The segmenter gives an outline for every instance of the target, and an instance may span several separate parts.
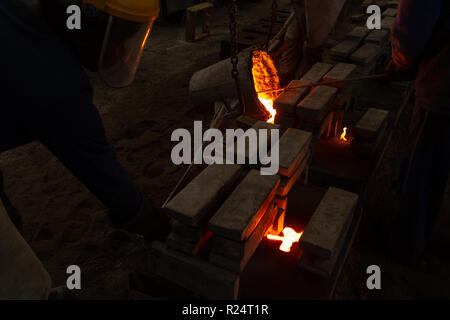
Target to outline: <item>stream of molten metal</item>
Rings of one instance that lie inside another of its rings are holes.
[[[343,133],[341,134],[340,139],[341,140],[345,142],[349,141],[348,140],[346,137],[348,128],[346,127],[343,128]]]
[[[261,50],[254,50],[252,58],[252,73],[256,92],[268,90],[279,89],[280,87],[280,82],[275,65],[269,54],[265,51]],[[279,96],[280,92],[269,92],[267,93],[258,93],[258,98],[265,108],[270,114],[270,118],[266,121],[269,123],[274,123],[276,114],[276,110],[274,107],[274,100]]]
[[[285,227],[282,232],[283,236],[269,234],[267,235],[267,239],[272,240],[281,241],[281,245],[280,245],[279,249],[284,252],[290,252],[291,248],[293,244],[299,241],[303,233],[303,231],[299,233],[295,232],[296,231],[289,227]]]

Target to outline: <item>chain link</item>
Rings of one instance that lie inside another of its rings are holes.
[[[231,48],[231,62],[233,67],[232,70],[232,76],[235,80],[239,75],[238,70],[237,65],[238,67],[238,37],[236,27],[237,26],[236,19],[237,11],[238,9],[237,4],[237,0],[232,0],[230,6],[230,22],[229,26],[230,30],[230,34],[231,40],[230,38]]]
[[[242,108],[244,107],[240,83],[238,67],[238,61],[239,63],[238,54],[239,49],[238,46],[238,36],[237,29],[236,16],[238,12],[237,0],[231,0],[230,7],[230,25],[229,23],[230,32],[231,54],[232,72],[231,74],[236,84],[236,88],[239,100]]]
[[[271,22],[265,46],[266,51],[268,51],[269,47],[270,40],[272,36],[273,30],[276,20],[276,15],[278,7],[277,0],[273,0],[271,8],[272,9],[271,16]]]

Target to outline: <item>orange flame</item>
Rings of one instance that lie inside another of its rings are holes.
[[[341,134],[340,139],[341,140],[345,142],[349,141],[348,140],[346,137],[347,132],[348,128],[346,127],[343,128],[343,133]]]
[[[256,92],[275,89],[280,89],[280,84],[279,79],[275,65],[269,54],[267,52],[260,50],[256,50],[253,52],[252,61],[253,65],[252,69],[252,73]],[[260,101],[264,106],[271,116],[267,121],[269,123],[274,123],[275,118],[276,114],[276,110],[273,105],[275,100],[278,96],[280,92],[271,92],[267,93],[258,93],[258,97]]]
[[[283,236],[268,234],[267,237],[270,240],[282,241],[281,245],[280,245],[279,249],[284,252],[290,252],[291,248],[294,243],[299,241],[303,233],[303,231],[299,233],[295,232],[296,231],[289,227],[287,227],[283,229]]]

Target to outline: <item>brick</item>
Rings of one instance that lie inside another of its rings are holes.
[[[269,130],[278,129],[281,127],[277,124],[271,124],[264,121],[257,121],[251,128],[256,130],[256,135],[258,143],[255,146],[254,144],[250,145],[248,142],[248,138],[245,135],[239,138],[238,142],[232,147],[236,147],[234,151],[236,160],[238,155],[242,155],[241,149],[237,150],[237,146],[245,142],[245,155],[244,153],[245,160],[246,165],[257,165],[255,164],[250,164],[250,159],[253,157],[257,161],[259,160],[258,153],[259,155],[258,147],[260,143],[259,140],[260,140],[259,129],[265,129]],[[267,135],[267,150],[269,151],[271,147],[271,135],[270,130]]]
[[[331,132],[331,128],[333,121],[334,117],[334,113],[332,112],[330,112],[327,117],[323,120],[320,126],[320,130],[316,137],[316,138],[320,138],[327,130],[327,133],[326,138],[328,138],[330,136]],[[314,132],[313,133],[314,135]]]
[[[347,111],[348,106],[349,108],[349,103],[352,98],[353,93],[354,83],[353,84],[349,84],[346,88],[341,89],[342,91],[338,93],[332,104],[333,111],[334,110],[343,110]]]
[[[334,39],[329,37],[330,38],[327,38],[324,44],[324,46],[325,48],[330,49],[334,47],[338,44],[339,44],[339,41],[338,41]]]
[[[319,63],[314,64],[309,71],[302,76],[301,80],[305,83],[312,83],[319,82],[322,78],[333,66],[332,64],[325,63],[321,62],[317,62]]]
[[[212,3],[204,2],[199,4],[192,6],[186,9],[186,41],[195,41],[205,37],[210,34],[210,29],[212,17],[211,10],[213,7]],[[202,33],[196,34],[197,25],[199,22],[199,18],[201,18],[201,25]]]
[[[278,114],[277,112],[277,114],[275,117],[275,124],[281,125],[280,126],[281,130],[282,130],[295,127],[295,123],[296,119],[295,114],[290,116],[285,116],[282,114]]]
[[[315,122],[320,122],[328,113],[331,107],[331,103],[335,97],[337,93],[338,89],[333,87],[325,86],[319,86],[312,91],[309,95],[298,104],[296,110],[296,114],[303,120]]]
[[[310,89],[309,87],[305,88],[302,88],[287,90],[282,93],[274,102],[274,106],[278,113],[285,115],[295,114],[295,108],[298,103],[309,93]],[[293,87],[303,85],[306,83],[301,80],[294,80],[289,83],[288,87]]]
[[[354,127],[353,130],[354,135],[359,139],[364,140],[374,140],[379,134],[380,130],[387,119],[389,112],[385,110],[377,109],[373,108],[369,108],[367,111]]]
[[[207,2],[203,2],[189,7],[187,8],[186,9],[187,12],[191,12],[193,13],[200,12],[207,9],[212,8],[213,8],[213,5],[211,3]]]
[[[389,8],[385,10],[382,14],[383,17],[396,17],[397,13],[397,10],[394,8]]]
[[[226,300],[231,299],[235,300],[238,296],[239,284],[239,275],[233,272],[217,267],[207,261],[194,257],[169,249],[162,243],[155,241],[150,244],[150,253],[148,263],[150,271],[157,275],[205,298],[212,299]]]
[[[177,235],[172,232],[168,235],[168,236],[166,240],[167,246],[171,249],[177,250],[190,255],[194,255],[195,254],[197,242],[179,238]]]
[[[240,127],[246,130],[247,129],[253,126],[258,120],[254,118],[248,116],[240,115],[236,120]]]
[[[352,64],[343,63],[339,63],[325,75],[323,79],[325,81],[329,81],[344,80],[350,78],[354,73],[357,67],[356,65]],[[344,88],[345,84],[339,83],[341,84],[335,84],[329,85],[337,88],[340,89]]]
[[[388,40],[389,32],[386,30],[384,30],[380,29],[382,30],[374,30],[366,37],[365,42],[367,43],[371,43],[379,45],[384,45]]]
[[[352,15],[350,18],[353,23],[363,22],[366,21],[367,17],[366,14],[354,14],[356,15]]]
[[[381,22],[381,29],[385,30],[389,30],[390,31],[393,24],[395,20],[395,18],[393,17],[384,17]]]
[[[350,60],[350,61],[360,65],[365,65],[369,64],[375,60],[378,56],[379,55],[381,50],[380,46],[370,43],[366,43],[360,48],[351,55]]]
[[[387,126],[387,122],[380,128],[380,132],[377,137],[373,140],[365,140],[358,138],[353,139],[351,142],[351,148],[353,153],[359,156],[366,157],[372,156],[378,152],[386,135],[383,129]]]
[[[213,164],[205,169],[196,177],[168,203],[165,209],[168,214],[174,218],[179,220],[184,223],[190,225],[199,225],[205,219],[209,217],[231,189],[237,182],[243,172],[243,167],[238,165],[227,165]]]
[[[290,191],[295,184],[299,179],[307,167],[309,158],[310,157],[310,153],[309,151],[307,156],[303,157],[302,161],[294,171],[294,173],[289,177],[282,177],[279,185],[277,191],[277,196],[281,196],[282,197],[287,196]]]
[[[399,4],[399,1],[397,0],[392,0],[394,1],[389,1],[387,2],[387,6],[390,8],[397,8]]]
[[[252,127],[252,128],[257,129],[269,129],[267,130],[275,129],[279,129],[279,126],[275,124],[276,125],[267,122],[265,121],[257,121]]]
[[[370,30],[366,27],[356,27],[347,35],[347,39],[361,43],[368,34],[369,34]]]
[[[336,254],[337,247],[342,234],[345,230],[356,207],[358,200],[358,195],[338,188],[330,187],[327,191],[306,227],[299,243],[300,248],[308,252],[325,258],[329,258]]]
[[[377,62],[375,59],[369,63],[365,65],[359,65],[356,71],[356,75],[362,76],[366,76],[374,73],[377,63]]]
[[[202,238],[206,231],[205,227],[190,226],[182,223],[178,221],[175,221],[172,225],[172,233],[176,234],[178,236],[177,237],[185,239],[188,241],[193,241],[193,242],[197,241]]]
[[[295,170],[303,160],[309,149],[310,144],[312,139],[312,133],[292,128],[289,128],[282,136],[279,141],[279,174],[287,177],[291,177]]]
[[[345,60],[358,48],[359,44],[357,41],[349,40],[344,40],[344,41],[340,43],[336,46],[330,50],[330,52],[331,56],[339,60]]]
[[[271,207],[269,208],[261,219],[257,226],[248,239],[244,242],[239,242],[220,237],[215,237],[213,240],[213,245],[210,257],[210,261],[215,264],[233,271],[239,272],[243,271],[246,265],[259,245],[268,230],[273,224],[278,212],[278,208],[273,202]]]
[[[306,121],[300,121],[299,124],[300,129],[311,132],[313,135],[313,139],[314,141],[321,137],[324,134],[327,129],[330,134],[331,132],[331,127],[333,120],[333,112],[329,112],[328,114],[321,123],[312,122]]]
[[[275,219],[272,224],[269,228],[267,232],[267,234],[272,234],[277,235],[281,234],[284,228],[284,224],[285,218],[286,209],[284,208],[279,207]],[[287,197],[284,197],[285,201],[287,204]]]
[[[259,221],[266,211],[274,197],[280,180],[278,176],[262,176],[259,171],[251,170],[247,176],[243,180],[223,204],[209,222],[209,230],[216,234],[232,240],[241,241],[246,240],[256,227]]]
[[[298,262],[299,266],[300,267],[313,273],[323,277],[330,277],[335,269],[336,263],[338,259],[341,254],[351,223],[349,222],[342,233],[338,242],[335,253],[331,257],[327,258],[320,257],[305,251],[301,255]]]
[[[184,234],[180,234],[179,227],[177,229],[173,227],[171,232],[168,236],[166,241],[169,248],[183,252],[192,255],[196,255],[209,240],[213,234],[211,232],[206,230],[201,230],[205,232],[200,233],[196,236],[190,235],[190,237],[186,237]]]
[[[376,153],[381,142],[381,138],[375,139],[377,140],[373,142],[367,141],[360,141],[354,138],[351,142],[351,149],[354,154],[363,157],[369,157],[375,154],[377,154]]]

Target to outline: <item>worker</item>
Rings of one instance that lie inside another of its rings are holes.
[[[46,147],[109,209],[109,216],[113,224],[128,231],[141,234],[150,239],[160,238],[167,234],[170,225],[167,217],[151,201],[148,196],[142,194],[118,162],[113,148],[107,140],[101,118],[93,102],[93,92],[82,65],[99,72],[103,80],[112,87],[122,87],[130,84],[133,80],[144,46],[153,23],[159,12],[158,0],[142,0],[128,1],[124,4],[116,0],[86,0],[82,1],[58,0],[1,0],[0,5],[0,40],[3,45],[0,55],[0,72],[1,76],[0,95],[0,152],[20,146],[33,141],[39,141]],[[70,30],[67,26],[67,7],[73,4],[83,6],[80,30]]]
[[[420,263],[427,244],[434,228],[441,208],[450,170],[450,92],[448,88],[450,81],[450,2],[446,0],[400,0],[396,18],[392,28],[392,60],[388,68],[388,77],[392,80],[411,80],[415,78],[415,105],[406,146],[406,155],[396,183],[398,194],[398,207],[391,232],[390,244],[395,256],[400,257],[403,262],[414,264]]]

